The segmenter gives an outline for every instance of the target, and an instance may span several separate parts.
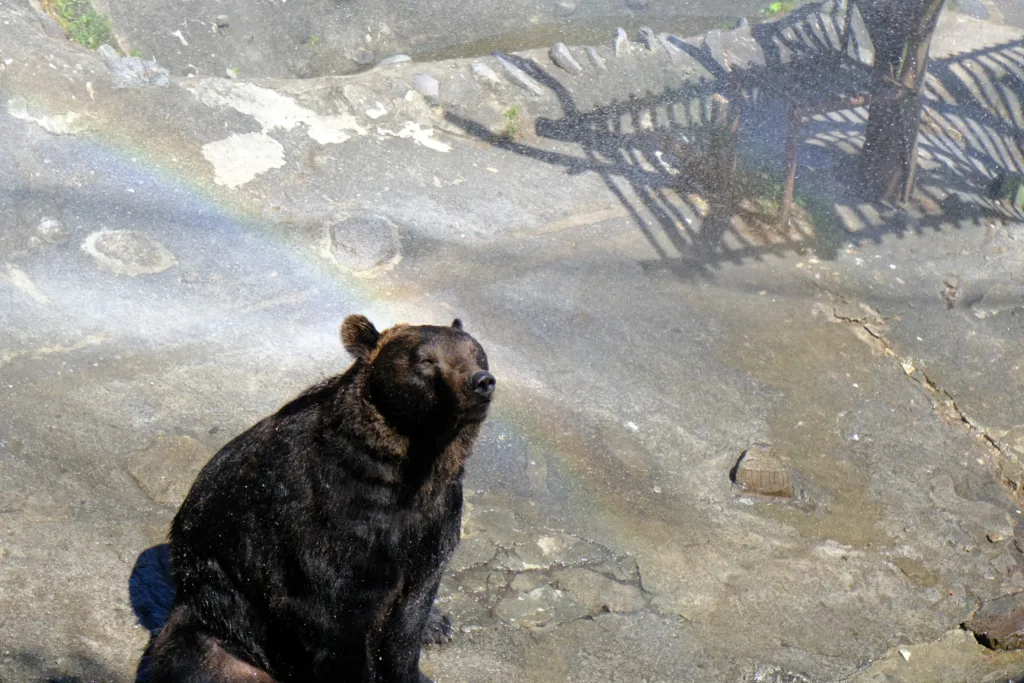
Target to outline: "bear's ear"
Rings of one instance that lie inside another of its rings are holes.
[[[455,318],[451,326],[454,330],[461,331],[463,330],[463,325],[461,319]]]
[[[357,359],[368,360],[380,341],[380,334],[371,322],[364,315],[350,315],[345,318],[341,327],[341,338],[344,348]]]

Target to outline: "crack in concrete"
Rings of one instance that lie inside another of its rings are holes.
[[[1015,482],[1002,475],[1007,462],[1016,462],[1016,458],[984,427],[961,410],[952,394],[930,378],[925,371],[915,366],[911,358],[902,358],[895,346],[884,334],[885,318],[866,304],[858,303],[865,315],[852,315],[833,305],[824,308],[832,321],[853,326],[856,335],[887,357],[896,359],[905,375],[927,395],[937,415],[950,427],[960,424],[966,428],[968,434],[972,434],[996,453],[997,470],[1003,483],[1017,499],[1024,497],[1024,483]],[[854,305],[845,296],[839,295],[821,287],[830,297],[839,300],[840,306]]]

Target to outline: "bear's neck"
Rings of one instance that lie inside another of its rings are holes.
[[[455,431],[432,437],[427,435],[410,440],[410,447],[403,465],[403,480],[406,487],[413,491],[420,491],[429,494],[461,479],[465,463],[469,456],[479,431],[479,423],[474,423],[457,427]]]

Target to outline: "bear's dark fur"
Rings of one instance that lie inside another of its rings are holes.
[[[460,538],[463,468],[490,403],[495,383],[482,348],[455,320],[451,327],[398,325],[379,333],[364,316],[348,316],[340,329],[344,346],[356,359],[348,370],[313,387],[227,444],[201,471],[171,526],[172,571],[178,588],[172,612],[152,648],[152,674],[154,682],[273,682],[430,683],[419,670],[421,641],[451,636],[450,621],[431,608],[444,567]]]

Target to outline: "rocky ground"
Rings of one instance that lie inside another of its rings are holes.
[[[1024,548],[1018,503],[1024,440],[1022,321],[1024,252],[1019,213],[985,199],[985,186],[999,169],[1021,168],[1022,32],[959,14],[945,15],[933,47],[918,202],[905,211],[859,201],[847,173],[863,132],[864,111],[816,117],[804,128],[797,222],[785,232],[770,224],[771,201],[747,203],[722,219],[695,173],[723,66],[740,68],[774,45],[775,55],[820,49],[830,39],[829,14],[797,13],[780,28],[727,31],[708,41],[656,32],[557,53],[558,67],[546,49],[501,56],[379,65],[358,74],[299,80],[196,76],[86,50],[62,39],[27,1],[0,4],[0,416],[0,680],[130,681],[161,611],[161,550],[170,519],[199,467],[226,441],[309,384],[348,365],[336,329],[346,313],[364,312],[379,325],[461,319],[487,349],[501,389],[469,469],[463,539],[438,598],[459,629],[454,643],[424,651],[424,669],[439,681],[1004,681],[1024,678],[1024,655],[986,649],[961,623],[1016,608],[1012,598],[977,612],[984,602],[1024,591]],[[740,136],[745,172],[778,178],[783,132],[779,107],[767,98],[747,110]],[[777,497],[752,496],[732,480],[780,484]]]

